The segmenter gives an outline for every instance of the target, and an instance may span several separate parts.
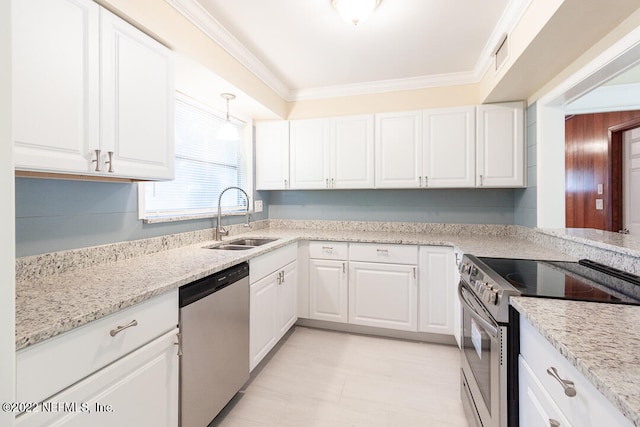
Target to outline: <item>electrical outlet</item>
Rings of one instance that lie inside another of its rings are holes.
[[[254,203],[254,212],[257,213],[262,212],[263,210],[263,201],[261,200],[256,200]]]
[[[603,199],[596,199],[596,210],[603,210]]]

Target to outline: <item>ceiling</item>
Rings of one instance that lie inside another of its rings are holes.
[[[287,101],[411,89],[478,82],[491,62],[495,47],[517,22],[530,0],[383,0],[368,20],[356,27],[342,20],[328,0],[167,0]]]

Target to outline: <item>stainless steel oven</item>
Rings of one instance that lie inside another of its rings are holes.
[[[477,257],[465,254],[460,265],[461,276],[458,291],[462,309],[461,396],[469,424],[475,427],[515,427],[519,426],[518,413],[518,384],[517,359],[519,351],[519,326],[517,313],[508,307],[510,297],[519,296],[570,299],[605,303],[640,304],[640,277],[588,260],[576,262]]]
[[[506,343],[507,335],[507,326],[499,324],[484,307],[473,291],[470,285],[462,278],[458,291],[462,309],[461,395],[468,421],[474,420],[476,426],[491,427],[507,426],[507,386],[507,347]]]

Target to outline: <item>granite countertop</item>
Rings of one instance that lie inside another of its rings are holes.
[[[203,248],[221,243],[213,241],[203,241],[177,248],[88,267],[80,268],[58,274],[35,274],[16,280],[16,349],[19,350],[143,301],[229,267],[299,240],[332,240],[341,241],[454,246],[466,253],[471,253],[481,256],[512,257],[516,254],[524,258],[571,260],[567,255],[513,235],[504,236],[487,234],[462,235],[443,233],[384,231],[347,231],[339,229],[297,229],[267,228],[225,238],[231,240],[241,237],[276,237],[280,240],[253,249],[242,251],[220,251]],[[86,257],[83,251],[78,257]]]
[[[640,329],[640,307],[636,306],[537,298],[516,297],[511,299],[511,304],[574,366],[617,408],[636,426],[640,426]]]

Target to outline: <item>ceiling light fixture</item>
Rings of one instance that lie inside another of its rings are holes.
[[[217,138],[221,140],[232,141],[236,141],[240,139],[238,132],[237,127],[232,124],[230,120],[229,111],[229,101],[234,99],[237,97],[233,94],[229,93],[223,93],[219,95],[226,100],[226,120],[221,126],[218,132]]]
[[[371,14],[379,4],[381,0],[332,0],[332,5],[345,20],[356,26],[365,21]]]

